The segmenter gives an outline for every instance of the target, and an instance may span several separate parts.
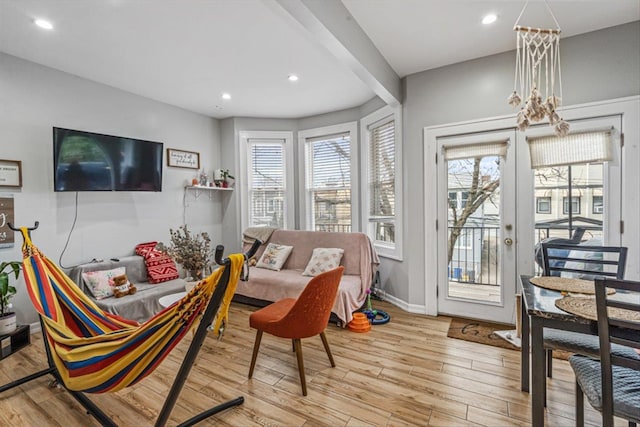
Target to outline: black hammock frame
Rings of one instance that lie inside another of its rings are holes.
[[[201,347],[208,333],[209,328],[218,312],[229,283],[231,264],[229,258],[223,258],[224,246],[218,245],[215,251],[214,261],[219,265],[223,266],[224,270],[194,335],[185,357],[176,376],[172,386],[155,423],[156,427],[165,426],[191,370]],[[64,386],[59,373],[53,361],[43,325],[42,317],[40,317],[43,338],[49,367],[40,371],[4,385],[0,387],[1,393],[45,375],[51,374],[57,383]],[[90,399],[82,392],[69,390],[65,388],[102,426],[117,427],[116,423],[107,415]],[[209,417],[227,409],[240,405],[244,402],[244,397],[240,396],[204,411],[181,423],[178,427],[191,426]],[[253,256],[262,242],[257,239],[244,255],[245,261]],[[39,222],[36,221],[34,227],[27,229],[29,233],[38,228]],[[8,227],[15,231],[21,231],[9,223]]]

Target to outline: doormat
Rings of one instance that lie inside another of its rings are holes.
[[[515,350],[519,351],[519,348],[495,334],[494,332],[502,330],[512,329],[512,327],[507,325],[460,318],[452,318],[452,320],[447,335],[449,337],[503,348]]]
[[[460,318],[452,318],[452,320],[447,335],[449,337],[498,347],[520,351],[520,348],[512,344],[508,341],[498,336],[495,332],[503,330],[512,329],[512,327],[507,325],[468,319]],[[558,350],[553,350],[553,357],[559,359],[566,360],[574,353]]]

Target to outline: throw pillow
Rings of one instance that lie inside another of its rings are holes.
[[[137,245],[135,248],[135,253],[138,255],[146,258],[147,255],[154,250],[157,244],[157,242],[145,242],[147,243],[142,243]]]
[[[280,271],[290,254],[294,246],[289,246],[272,243],[270,242],[255,267],[270,269],[276,271]]]
[[[156,249],[157,242],[148,242],[139,244],[136,246],[135,251],[137,255],[144,257],[147,270],[148,279],[149,283],[155,284],[179,278],[177,267],[173,259],[166,254]]]
[[[113,288],[110,284],[110,279],[117,276],[124,275],[125,273],[125,267],[119,267],[111,270],[107,270],[88,272],[82,273],[82,277],[89,290],[94,297],[99,300],[113,296]]]
[[[311,258],[302,274],[306,276],[316,276],[327,271],[333,270],[339,266],[344,250],[341,248],[314,248]]]
[[[148,275],[149,283],[155,284],[179,278],[177,266],[171,257],[164,253],[154,249],[145,256],[145,262]]]

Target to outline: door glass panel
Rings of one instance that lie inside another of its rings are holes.
[[[448,186],[447,190],[448,202],[448,278],[447,295],[451,297],[497,303],[501,301],[501,267],[499,262],[500,256],[500,168],[501,158],[497,156],[486,156],[478,159],[472,158],[448,161]]]
[[[535,182],[536,211],[535,216],[535,236],[536,246],[541,240],[552,238],[572,239],[576,230],[585,231],[579,241],[589,241],[596,245],[603,245],[604,206],[603,202],[604,188],[604,163],[587,163],[568,166],[560,166],[538,169],[534,170]],[[542,269],[538,261],[536,274],[541,274]],[[547,200],[547,205],[540,201]],[[547,209],[538,209],[543,206]]]
[[[536,169],[534,173],[535,179],[535,195],[537,208],[535,214],[536,243],[549,237],[564,238],[570,238],[578,227],[586,230],[582,240],[602,239],[603,231],[604,210],[603,199],[604,192],[603,181],[604,168],[602,163],[583,164]]]

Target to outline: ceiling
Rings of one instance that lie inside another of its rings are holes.
[[[514,49],[515,42],[513,27],[524,5],[524,1],[435,0],[259,0],[0,0],[0,51],[100,83],[216,118],[243,117],[298,118],[358,106],[378,95],[380,82],[363,77],[363,70],[375,68],[386,59],[388,74],[397,79],[416,72]],[[549,3],[565,37],[640,20],[640,0],[556,1]],[[553,20],[542,1],[530,1],[519,24],[540,27],[555,27]],[[47,18],[55,28],[47,32],[32,24],[35,18]],[[361,54],[370,46],[379,57],[378,65],[366,61]],[[489,12],[498,14],[497,23],[484,27],[479,20]],[[293,83],[286,78],[294,72],[300,80]],[[220,99],[223,92],[231,94],[231,100]],[[364,41],[357,39],[358,31],[369,38]],[[293,17],[291,9],[305,10]],[[342,54],[351,48],[353,55]],[[310,4],[313,12],[304,9]]]

